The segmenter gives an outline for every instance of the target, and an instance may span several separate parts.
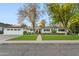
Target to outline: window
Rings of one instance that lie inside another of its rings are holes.
[[[32,29],[29,30],[32,31]]]
[[[6,29],[9,31],[11,29]]]
[[[16,31],[18,29],[13,29]]]
[[[12,28],[11,31],[13,30]]]
[[[20,31],[22,29],[18,29],[10,28],[11,29],[7,29],[7,31]]]
[[[47,29],[47,31],[50,31],[50,29]]]
[[[20,29],[17,30],[20,31]]]
[[[59,29],[59,31],[67,31],[64,29]]]
[[[44,29],[44,31],[50,31],[50,29]]]
[[[43,30],[46,31],[46,29]]]

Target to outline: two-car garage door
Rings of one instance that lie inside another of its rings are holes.
[[[23,29],[21,28],[5,28],[4,31],[4,35],[23,35]]]

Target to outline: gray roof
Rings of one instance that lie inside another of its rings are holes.
[[[7,27],[4,28],[21,28],[23,27],[15,26],[11,26]]]
[[[13,25],[9,24],[0,23],[0,27],[9,27]]]

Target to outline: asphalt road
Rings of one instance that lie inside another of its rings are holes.
[[[1,44],[0,47],[0,56],[79,56],[79,44],[78,43],[76,44],[65,44],[51,43],[27,43],[23,44]]]

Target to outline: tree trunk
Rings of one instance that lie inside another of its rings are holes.
[[[35,31],[35,22],[32,22],[32,26],[34,33]]]
[[[32,22],[32,26],[34,30],[35,27],[35,22]]]
[[[63,23],[64,28],[66,31],[65,35],[66,34],[67,35],[69,31],[67,27],[67,24],[65,23]]]

